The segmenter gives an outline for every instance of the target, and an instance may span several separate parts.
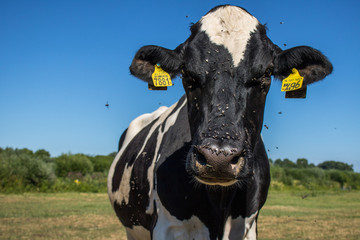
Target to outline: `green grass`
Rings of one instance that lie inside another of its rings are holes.
[[[10,194],[0,194],[0,239],[125,239],[125,232],[118,220],[109,202],[107,195],[103,193],[28,193],[20,195]],[[278,239],[360,239],[360,191],[347,192],[284,192],[271,191],[266,204],[260,213],[258,221],[259,240]]]
[[[125,232],[114,213],[106,194],[80,193],[29,193],[20,195],[0,195],[0,239],[125,239]]]
[[[272,239],[353,239],[360,239],[360,191],[346,192],[281,192],[271,191],[266,204],[261,211],[258,224],[259,239],[263,240]]]

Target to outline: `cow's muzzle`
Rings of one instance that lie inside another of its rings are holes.
[[[226,147],[220,148],[216,146],[212,145],[213,146],[195,146],[191,154],[191,166],[193,174],[196,180],[204,184],[208,185],[212,185],[229,186],[235,184],[243,174],[245,168],[246,162],[246,151],[242,149]]]

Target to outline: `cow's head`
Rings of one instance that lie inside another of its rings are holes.
[[[154,65],[158,64],[173,77],[181,73],[184,88],[187,96],[188,114],[192,139],[192,145],[187,158],[187,171],[203,184],[229,186],[251,175],[254,161],[254,147],[257,141],[261,141],[260,133],[262,128],[265,102],[271,81],[271,76],[281,80],[287,77],[295,67],[304,78],[304,86],[322,79],[332,71],[332,66],[325,56],[315,49],[306,46],[296,47],[283,51],[267,37],[265,27],[259,23],[257,19],[242,8],[227,5],[214,8],[191,27],[191,36],[174,50],[171,50],[156,46],[144,46],[136,54],[130,68],[131,73],[137,77],[151,84],[152,80],[151,76],[154,71]]]

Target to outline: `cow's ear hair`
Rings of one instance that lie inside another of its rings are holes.
[[[307,85],[323,79],[332,72],[333,68],[332,64],[329,61],[321,52],[317,50],[307,46],[299,46],[281,52],[275,57],[274,62],[274,71],[273,73],[275,77],[281,80],[287,77],[292,73],[292,69],[296,68],[304,79],[304,84]]]
[[[135,56],[129,69],[130,69],[131,74],[142,80],[149,83],[152,82],[152,73],[154,72],[156,64],[160,64],[161,68],[168,73],[169,73],[172,78],[176,76],[179,72],[182,64],[180,46],[174,50],[170,50],[162,47],[149,45],[150,46],[145,46],[139,49]]]

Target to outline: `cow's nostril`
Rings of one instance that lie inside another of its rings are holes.
[[[204,155],[200,153],[196,154],[194,154],[195,158],[198,163],[202,165],[206,165],[207,163],[207,161]]]
[[[230,162],[231,164],[236,165],[239,161],[240,157],[236,156],[232,158]]]

